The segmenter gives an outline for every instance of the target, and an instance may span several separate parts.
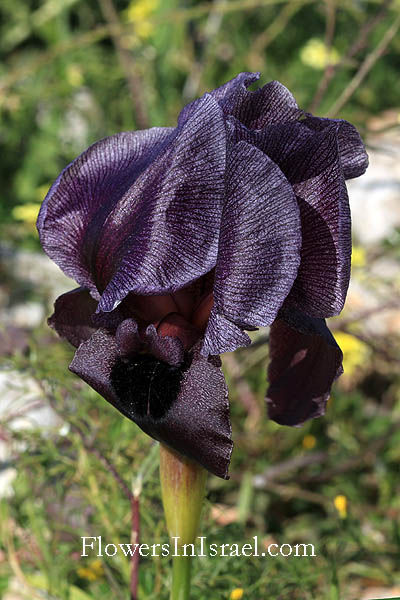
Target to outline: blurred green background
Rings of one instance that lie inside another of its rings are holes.
[[[167,541],[160,502],[156,452],[152,440],[66,370],[73,352],[44,325],[56,295],[74,286],[41,253],[34,224],[43,196],[62,168],[94,141],[119,131],[159,125],[174,125],[182,105],[244,71],[261,71],[261,84],[277,78],[293,92],[300,106],[320,115],[346,118],[357,126],[366,141],[372,163],[367,175],[351,185],[354,231],[352,286],[344,313],[329,323],[345,354],[345,374],[334,389],[327,416],[298,429],[280,427],[266,419],[264,402],[268,331],[255,332],[253,347],[222,358],[230,389],[235,446],[229,483],[210,477],[202,530],[210,543],[247,543],[256,535],[265,543],[314,543],[316,558],[201,558],[195,564],[193,599],[282,599],[353,600],[400,596],[400,500],[399,471],[400,449],[400,269],[400,69],[399,2],[249,0],[202,2],[178,0],[1,0],[0,9],[0,322],[0,597],[9,600],[44,598],[67,600],[128,598],[130,564],[124,557],[81,558],[81,536],[101,536],[109,542],[130,541],[130,503],[121,483],[141,480],[142,541],[148,543]],[[140,568],[139,599],[167,598],[170,573],[168,558],[143,558]]]

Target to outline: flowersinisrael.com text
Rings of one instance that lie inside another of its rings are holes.
[[[170,543],[155,543],[151,544],[141,543],[105,543],[101,536],[82,536],[82,557],[93,556],[101,557],[105,556],[112,557],[120,553],[126,556],[132,556],[138,553],[141,557],[196,556],[223,556],[228,557],[239,556],[248,557],[252,556],[261,557],[316,557],[314,545],[301,543],[293,545],[287,543],[281,544],[272,543],[267,546],[263,546],[259,543],[257,535],[253,537],[251,543],[231,543],[219,544],[213,543],[207,544],[207,538],[199,536],[197,544],[181,544],[179,537],[173,537]]]

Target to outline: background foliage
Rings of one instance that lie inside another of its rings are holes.
[[[16,276],[9,257],[39,250],[34,222],[44,194],[61,169],[92,142],[118,131],[160,125],[173,125],[183,104],[244,70],[261,70],[263,82],[276,78],[292,90],[302,108],[312,107],[316,114],[344,117],[356,124],[366,137],[377,117],[381,129],[396,128],[396,119],[378,119],[400,103],[399,2],[340,1],[221,0],[212,2],[188,0],[3,0],[0,5],[0,183],[1,282],[0,301],[3,316],[11,314],[17,301],[40,302],[50,315],[55,288],[38,274],[33,278]],[[398,467],[400,456],[400,398],[398,330],[364,330],[365,307],[360,305],[331,323],[346,357],[346,375],[336,388],[327,416],[298,429],[283,428],[265,420],[264,403],[267,332],[256,332],[252,348],[224,357],[224,368],[230,385],[235,446],[229,483],[211,477],[202,531],[210,543],[245,543],[255,535],[265,543],[315,543],[316,558],[198,558],[193,598],[201,599],[211,592],[214,600],[229,598],[273,599],[359,599],[372,588],[393,589],[399,585],[400,503]],[[130,502],[121,482],[141,481],[141,536],[143,541],[166,541],[160,502],[156,452],[152,441],[67,371],[72,352],[42,325],[19,328],[26,340],[3,353],[0,373],[36,381],[42,403],[52,406],[62,424],[50,430],[13,428],[16,414],[1,419],[0,433],[11,449],[1,468],[17,467],[11,499],[0,500],[0,593],[6,598],[49,598],[83,600],[90,598],[126,598],[131,566],[122,558],[81,559],[81,536],[100,535],[109,542],[128,542],[130,533]],[[354,251],[353,280],[378,291],[381,302],[375,310],[379,316],[398,295],[398,280],[370,269],[382,256],[394,264],[400,260],[400,234],[395,232],[370,249],[357,244]],[[161,558],[142,559],[140,570],[140,598],[168,598],[169,561]],[[149,455],[144,473],[140,466]]]

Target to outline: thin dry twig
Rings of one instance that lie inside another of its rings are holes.
[[[341,327],[340,331],[347,333],[358,339],[366,345],[372,350],[374,354],[380,356],[390,365],[394,364],[398,365],[398,349],[394,347],[391,343],[387,335],[383,341],[384,345],[376,343],[374,339],[370,336],[364,334],[347,327]]]
[[[131,544],[140,544],[140,523],[139,500],[139,494],[133,492],[131,500],[131,517],[132,521],[131,538]],[[133,552],[131,560],[131,569],[130,592],[130,600],[137,600],[138,596],[139,570],[139,566],[140,554],[137,552]]]
[[[384,434],[369,444],[367,448],[362,450],[358,455],[354,456],[330,469],[327,469],[317,475],[309,475],[305,474],[298,476],[298,481],[305,483],[322,483],[327,482],[337,476],[358,468],[369,466],[374,464],[376,460],[376,455],[384,448],[391,436],[397,432],[399,426],[399,422],[394,422]]]
[[[248,416],[249,423],[248,424],[250,429],[253,429],[256,424],[261,420],[261,409],[256,398],[245,379],[243,378],[240,366],[233,354],[227,354],[224,358],[224,364],[228,369],[232,377],[238,392],[238,396],[240,401],[244,407]]]
[[[18,555],[15,549],[14,544],[11,533],[9,529],[9,520],[3,523],[6,528],[5,535],[5,544],[9,561],[10,566],[14,574],[17,579],[24,587],[24,592],[29,593],[29,598],[41,600],[43,597],[43,595],[33,587],[30,584],[26,578],[24,573],[19,562]]]
[[[271,482],[281,478],[285,475],[292,471],[297,471],[300,469],[307,467],[311,465],[322,464],[327,461],[329,456],[327,452],[313,452],[308,454],[293,457],[271,466],[266,469],[263,473],[255,475],[253,478],[253,484],[256,489],[269,488]]]
[[[301,9],[303,5],[311,2],[313,0],[304,0],[304,3],[300,3],[287,2],[271,24],[260,34],[256,38],[253,43],[251,48],[250,59],[253,62],[258,62],[260,56],[264,53],[267,48],[285,28],[292,17]]]
[[[325,4],[326,12],[325,46],[327,50],[328,57],[330,58],[333,44],[336,20],[336,6],[334,0],[326,0]],[[314,112],[319,105],[326,90],[328,84],[334,73],[334,65],[329,61],[325,68],[324,72],[314,96],[309,109],[310,112]]]
[[[137,485],[131,492],[113,464],[100,450],[87,442],[85,434],[79,426],[69,421],[72,430],[79,435],[83,445],[87,451],[93,454],[103,465],[115,480],[131,504],[131,543],[135,544],[139,543],[140,535],[140,520],[139,499],[141,488]],[[139,553],[135,552],[132,556],[131,563],[130,596],[130,600],[138,600],[139,568]],[[45,394],[55,412],[64,418],[63,413],[58,408],[54,397],[48,393],[42,381],[37,381]]]
[[[387,311],[393,310],[400,309],[400,301],[391,301],[374,307],[354,315],[347,317],[339,319],[330,323],[330,329],[333,331],[338,331],[342,330],[352,324],[359,322],[363,322],[370,317]]]
[[[4,96],[11,87],[31,75],[38,69],[52,63],[58,57],[68,52],[94,44],[109,36],[117,36],[121,38],[132,33],[132,27],[119,23],[100,25],[90,31],[62,41],[48,51],[43,52],[32,60],[15,69],[4,77],[0,77],[0,93]],[[192,19],[200,18],[208,13],[212,9],[213,3],[206,2],[198,6],[173,10],[158,16],[151,17],[152,24],[156,26],[166,22],[184,23]],[[250,10],[262,6],[269,6],[285,4],[288,0],[240,0],[220,5],[217,10],[222,14]],[[304,4],[304,0],[292,0],[293,4]],[[307,0],[311,3],[317,0]]]
[[[328,65],[319,84],[314,97],[308,109],[311,112],[315,112],[320,105],[336,72],[345,65],[359,52],[366,47],[369,36],[376,27],[384,18],[393,0],[384,0],[380,10],[373,18],[369,20],[361,27],[359,35],[353,44],[352,44],[342,60],[335,64]]]
[[[294,486],[272,482],[268,484],[268,491],[275,493],[283,497],[287,500],[294,498],[299,498],[309,502],[321,505],[325,507],[331,503],[330,498],[318,493]]]
[[[329,118],[334,118],[348,101],[360,85],[369,72],[385,51],[396,34],[400,26],[400,15],[398,15],[394,22],[386,31],[380,42],[373,51],[369,53],[361,65],[359,69],[343,92],[328,112]]]
[[[199,55],[192,65],[183,89],[182,95],[185,100],[189,100],[196,96],[200,87],[203,73],[208,54],[209,45],[215,38],[220,28],[223,17],[223,13],[219,9],[227,3],[227,0],[214,0],[212,9],[210,11],[205,26],[199,50]]]
[[[116,468],[110,460],[97,448],[91,444],[88,443],[84,431],[75,423],[68,420],[69,425],[74,432],[78,434],[81,439],[82,443],[86,450],[95,456],[112,476],[119,486],[129,501],[132,497],[132,492],[130,491],[128,486],[118,472]],[[65,419],[65,415],[58,407],[55,397],[49,393],[41,379],[35,378],[52,408],[61,418]]]
[[[122,29],[118,14],[113,4],[112,0],[99,0],[100,5],[104,16],[106,20],[111,27],[111,36],[118,56],[126,78],[130,93],[132,103],[134,110],[137,125],[139,129],[145,129],[149,127],[149,120],[144,99],[142,92],[142,84],[136,68],[135,62],[131,53],[124,44],[121,34],[117,33]]]
[[[183,89],[182,95],[185,100],[189,100],[196,96],[201,83],[201,80],[207,57],[207,47],[217,34],[221,24],[223,16],[221,12],[215,9],[226,2],[226,0],[215,0],[213,9],[210,12],[204,29],[203,38],[201,42],[199,50],[200,56],[194,61],[192,65]]]
[[[95,447],[85,443],[85,437],[83,432],[74,424],[72,426],[74,430],[81,438],[84,445],[87,450],[97,457],[106,469],[113,477],[127,498],[131,501],[132,495],[127,485],[118,472],[112,462]]]

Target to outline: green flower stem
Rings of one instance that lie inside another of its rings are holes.
[[[171,600],[186,600],[190,598],[191,557],[192,547],[187,544],[195,544],[204,496],[207,472],[197,463],[188,459],[167,447],[160,444],[160,473],[162,496],[166,521],[172,549],[174,554],[173,561]]]
[[[173,556],[172,583],[170,599],[173,600],[188,600],[190,596],[192,557],[190,556]]]

